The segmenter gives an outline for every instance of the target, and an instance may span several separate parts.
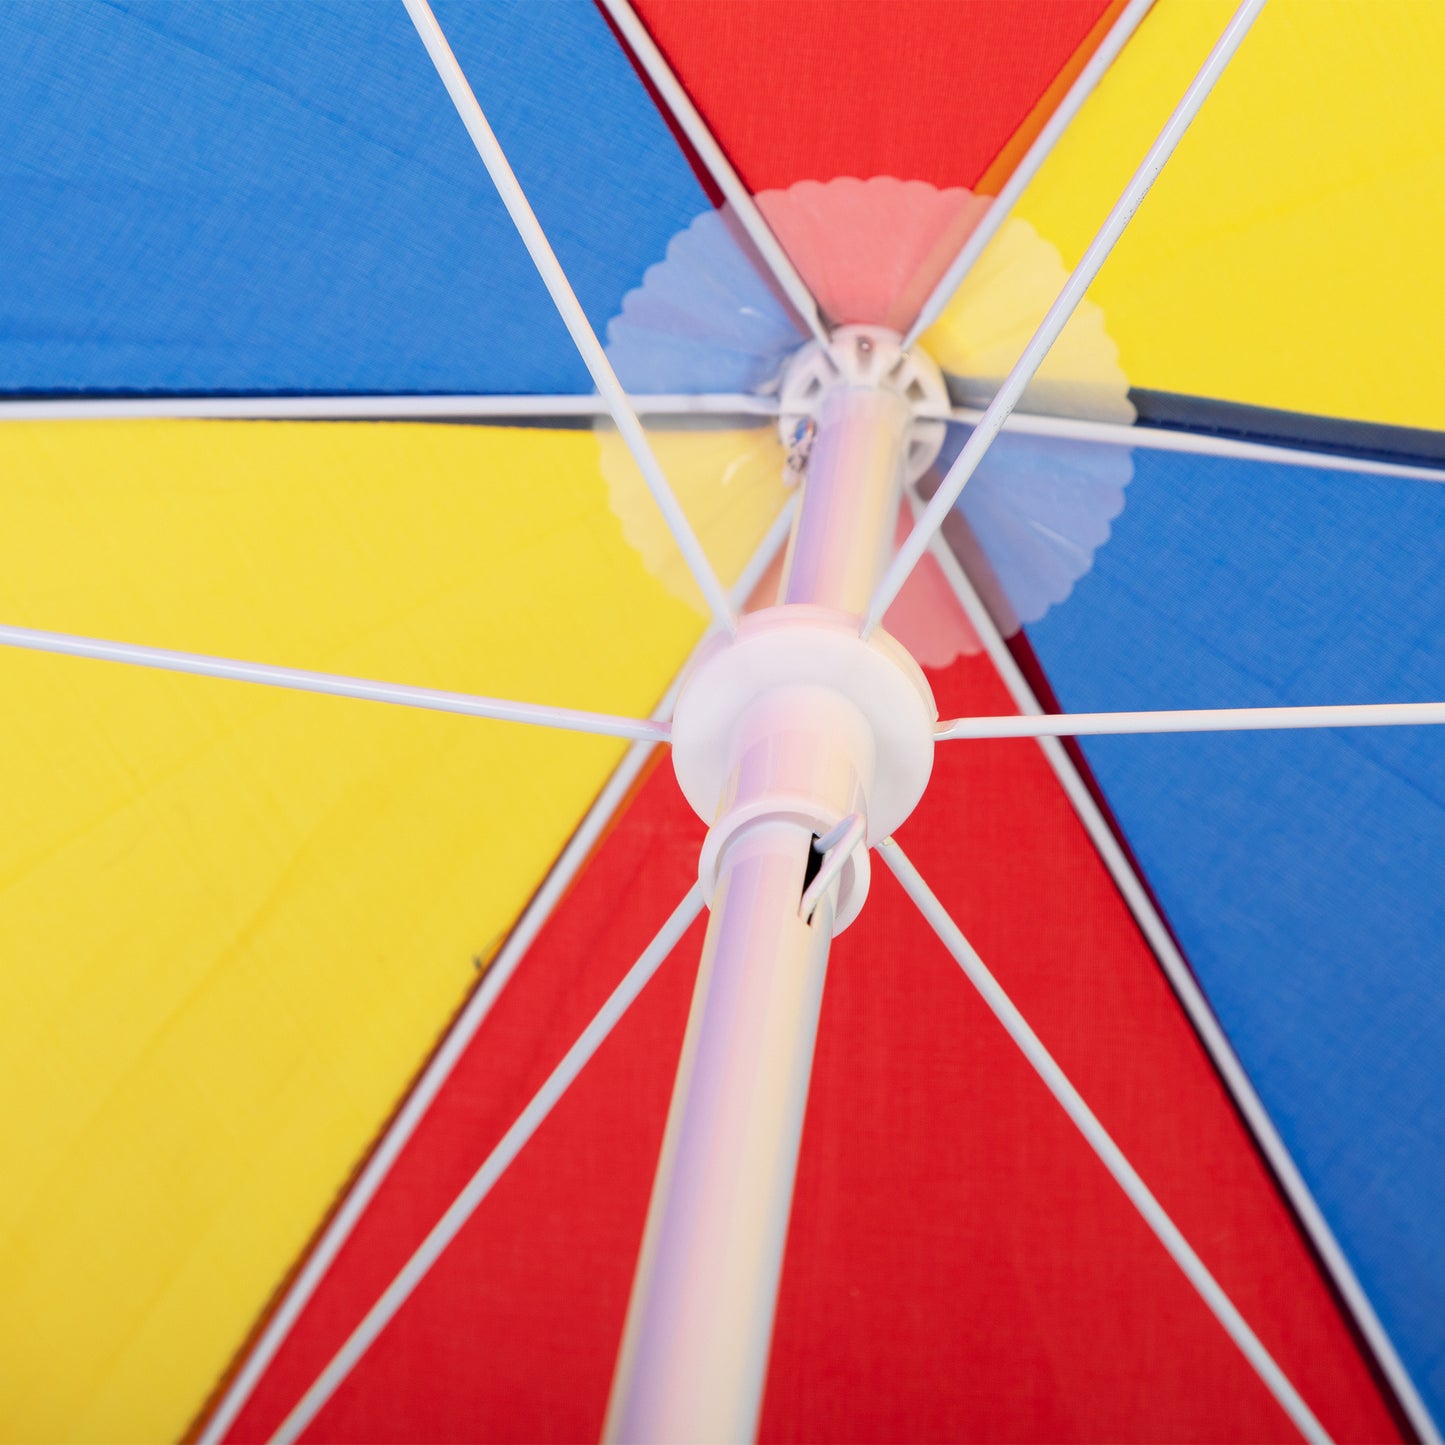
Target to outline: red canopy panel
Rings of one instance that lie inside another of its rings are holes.
[[[1123,0],[887,0],[637,0],[636,9],[744,181],[754,191],[786,187],[797,181],[885,175],[927,181],[937,186],[992,190],[1001,180],[994,163],[1012,164],[1023,147],[1007,144],[1019,132],[1025,146],[1058,99],[1057,81],[1070,79],[1101,37]]]
[[[837,942],[830,966],[761,1430],[762,1440],[1274,1440],[1294,1437],[1287,1420],[881,866],[861,920]],[[1027,741],[943,745],[930,793],[899,839],[1327,1428],[1340,1441],[1400,1438],[1388,1406],[1241,1122],[1037,747]],[[694,928],[539,1133],[305,1436],[306,1440],[535,1441],[598,1438],[702,937]],[[482,1160],[694,879],[700,836],[664,761],[650,776],[519,969],[246,1409],[231,1438],[260,1441],[272,1431]],[[1013,711],[989,665],[971,658],[932,678],[943,713]]]

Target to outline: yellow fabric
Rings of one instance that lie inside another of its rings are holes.
[[[1068,277],[1058,251],[1022,219],[1009,216],[938,320],[922,337],[923,348],[953,380],[962,400],[978,406],[987,405],[1037,329]],[[1086,297],[1074,312],[1023,395],[1019,409],[1124,424],[1132,423],[1137,415],[1128,398],[1129,384],[1118,362],[1118,352],[1100,308]]]
[[[1445,91],[1439,79],[1445,50],[1445,8],[1435,0],[1272,0],[1091,290],[1132,385],[1314,413],[1430,428],[1445,427],[1445,399],[1436,362],[1445,326],[1445,270],[1437,260],[1445,222]],[[1160,0],[1022,200],[1019,211],[1074,264],[1229,17],[1235,0]]]
[[[648,438],[678,501],[718,569],[731,578],[739,574],[786,502],[787,490],[783,477],[786,457],[775,422],[741,430],[713,427],[654,429]],[[596,427],[610,503],[629,543],[637,550],[647,568],[675,598],[702,609],[704,601],[626,444],[608,421]]]
[[[186,1426],[476,977],[476,963],[506,930],[620,754],[617,742],[0,649],[0,1179],[0,1436],[11,1441],[174,1439]],[[591,434],[439,426],[138,421],[0,425],[0,618],[15,623],[388,679],[636,714],[650,711],[701,630],[701,618],[648,576],[612,520]]]

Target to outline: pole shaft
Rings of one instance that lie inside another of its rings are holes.
[[[911,420],[908,404],[896,393],[875,388],[837,387],[822,400],[780,598],[785,603],[811,603],[862,616],[891,554],[900,500],[900,460]]]
[[[825,899],[809,925],[798,915],[811,832],[793,823],[770,823],[751,829],[729,848],[710,920],[645,1235],[605,1438],[624,1441],[731,1442],[751,1439],[756,1431],[832,926],[832,898]]]
[[[748,820],[723,843],[710,920],[610,1399],[604,1440],[629,1442],[742,1441],[755,1437],[761,1404],[839,884],[828,886],[809,920],[800,911],[815,837],[861,806],[868,784],[850,771],[818,767],[834,750],[846,710],[797,746],[808,715],[782,687],[761,696],[743,716],[732,739],[732,772],[723,810],[746,808]],[[874,388],[840,386],[823,398],[779,597],[785,603],[810,603],[862,617],[894,538],[910,415],[903,399]]]

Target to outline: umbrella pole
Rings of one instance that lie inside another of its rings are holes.
[[[758,1423],[827,962],[833,934],[855,915],[867,882],[867,848],[860,848],[877,749],[857,702],[805,675],[826,641],[820,618],[838,624],[838,647],[866,650],[858,625],[893,543],[912,408],[895,390],[841,381],[822,397],[777,607],[744,619],[741,645],[720,638],[713,653],[745,650],[759,633],[748,676],[775,665],[776,683],[731,706],[718,701],[729,685],[701,654],[680,700],[674,735],[679,779],[695,807],[701,807],[689,768],[716,766],[717,807],[701,870],[711,913],[612,1390],[604,1439],[631,1441],[733,1441],[753,1438]],[[694,743],[690,713],[725,714],[705,749]],[[804,918],[803,894],[818,872],[837,874],[812,890]],[[818,842],[850,855],[845,863],[820,853]],[[689,749],[707,755],[702,765],[689,761]]]
[[[833,921],[833,900],[825,898],[808,925],[797,916],[810,833],[785,823],[754,828],[731,848],[714,901],[667,1125],[604,1438],[629,1441],[739,1441],[752,1438],[756,1430]]]

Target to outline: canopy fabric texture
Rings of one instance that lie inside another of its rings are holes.
[[[271,1439],[694,882],[704,829],[683,804],[665,755],[604,739],[0,648],[0,1071],[7,1106],[0,1130],[0,1439]],[[0,623],[622,715],[653,715],[709,624],[705,606],[400,3],[16,0],[0,12]],[[1445,699],[1445,401],[1440,382],[1445,19],[1427,0],[1354,8],[1271,0],[958,505],[885,623],[923,663],[943,717],[1016,713],[1026,684],[1053,711]],[[942,742],[927,795],[898,840],[1334,1439],[1424,1436],[1445,1414],[1445,987],[1445,740],[1433,728],[1087,739],[1062,763],[1030,741]],[[759,1433],[764,1440],[1273,1440],[1292,1424],[1016,1051],[895,882],[877,867],[868,903],[831,958]],[[772,601],[763,565],[789,491],[776,412],[780,371],[809,335],[607,12],[586,0],[437,0],[435,12],[724,585]],[[830,322],[905,330],[1125,9],[1119,0],[640,1],[635,11]],[[696,925],[408,1300],[305,1425],[303,1440],[576,1440],[600,1432],[701,944]],[[1228,4],[1157,0],[920,344],[941,367],[952,407],[928,496],[1226,22]],[[1247,1078],[1248,1099],[1171,984],[1164,947],[1177,949]],[[476,1006],[530,900],[547,917],[493,1001]],[[569,844],[586,858],[550,913],[538,904]]]

